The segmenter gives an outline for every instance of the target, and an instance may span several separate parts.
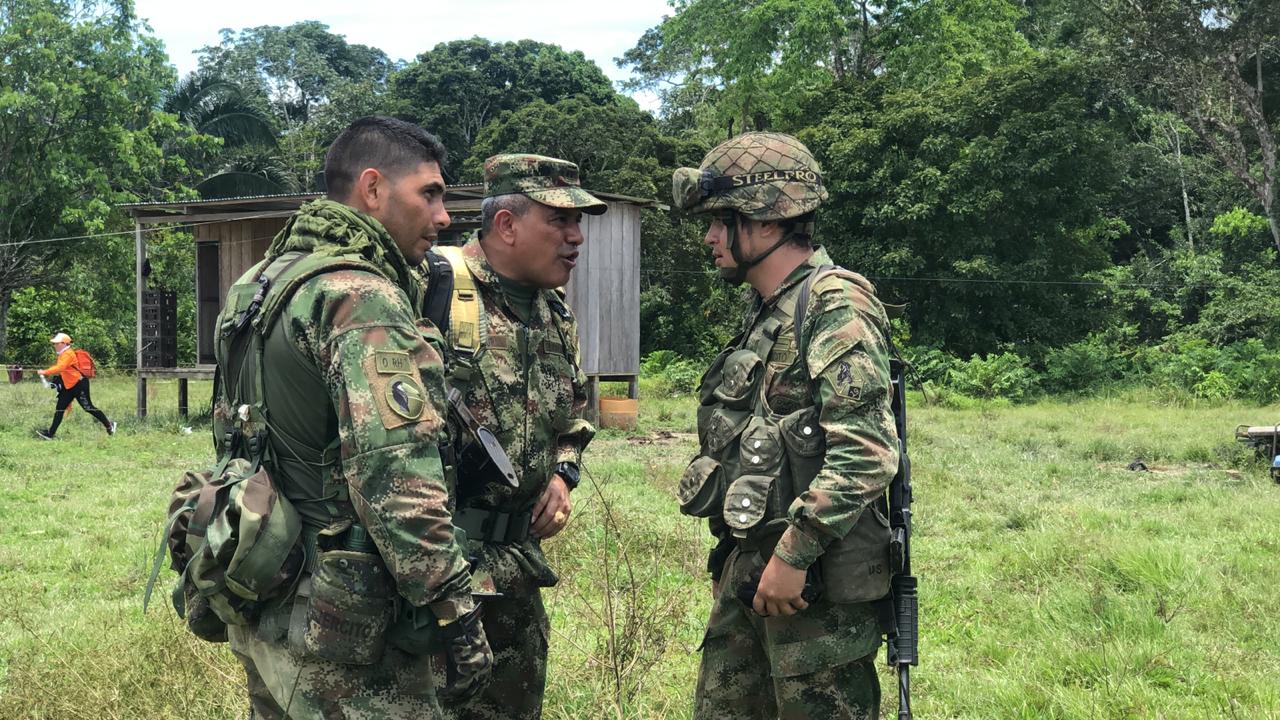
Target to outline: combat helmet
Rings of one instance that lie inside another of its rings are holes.
[[[801,217],[813,211],[828,199],[828,193],[822,182],[821,169],[809,149],[797,139],[786,134],[767,132],[749,132],[723,142],[707,154],[699,168],[679,168],[673,175],[673,198],[675,206],[692,213],[729,213],[760,221],[777,221]],[[738,267],[723,272],[724,277],[734,283],[743,282],[747,271],[789,240],[789,235],[755,258],[744,259],[736,236],[737,218],[728,218],[729,237],[726,243]],[[798,230],[812,237],[812,222]]]

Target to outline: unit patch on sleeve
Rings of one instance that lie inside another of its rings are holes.
[[[364,367],[369,388],[380,419],[385,428],[390,429],[430,419],[434,414],[429,406],[425,388],[417,374],[416,368],[406,373],[390,374],[385,369],[400,361],[411,362],[410,355],[406,353],[378,351],[364,359]]]
[[[384,399],[394,413],[407,420],[416,420],[421,417],[423,408],[425,404],[425,393],[418,381],[408,375],[399,375],[391,378],[384,391]]]
[[[837,394],[846,398],[856,401],[860,399],[862,392],[862,388],[855,381],[850,363],[847,361],[841,361],[838,365],[835,387]]]
[[[414,369],[412,358],[408,352],[398,351],[376,351],[374,355],[377,374],[388,374],[395,375],[412,373]]]

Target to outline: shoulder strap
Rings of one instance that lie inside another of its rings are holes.
[[[260,335],[267,335],[294,293],[308,280],[319,275],[340,270],[356,270],[382,275],[378,268],[364,260],[311,253],[297,253],[295,257],[289,258],[296,253],[286,253],[265,267],[260,277],[268,279],[259,315],[251,321]]]
[[[803,360],[806,356],[806,345],[802,331],[813,287],[824,275],[835,274],[850,280],[870,292],[872,289],[867,280],[860,275],[838,265],[827,264],[815,268],[803,282],[798,293],[796,306],[793,317],[798,356]],[[875,298],[885,310],[887,318],[900,317],[905,309],[905,305],[892,305]]]
[[[461,247],[445,246],[436,249],[448,262],[452,269],[453,282],[449,310],[448,340],[453,350],[472,355],[479,349],[481,332],[480,321],[480,302],[475,278],[466,264]]]
[[[378,273],[377,268],[361,260],[291,251],[276,258],[264,260],[255,267],[250,282],[258,286],[251,300],[244,309],[225,322],[217,342],[220,374],[226,372],[225,361],[228,353],[241,353],[241,369],[235,378],[223,377],[219,385],[226,394],[224,398],[233,412],[240,413],[239,406],[247,406],[263,420],[268,420],[263,368],[265,339],[291,297],[306,280],[321,274],[342,269],[352,269]],[[258,464],[263,463],[267,447],[265,428],[256,433],[244,436],[246,455]],[[220,450],[224,460],[233,455],[236,438],[229,434]],[[240,417],[241,422],[251,419]]]
[[[829,264],[820,266],[812,270],[801,285],[798,293],[796,306],[793,317],[793,324],[796,341],[797,352],[800,360],[807,367],[806,343],[804,339],[803,326],[806,315],[812,288],[820,276],[838,267]]]
[[[422,314],[443,334],[448,334],[451,313],[451,301],[454,285],[454,273],[452,265],[446,257],[439,253],[439,247],[427,252],[424,271],[427,278],[427,290]]]

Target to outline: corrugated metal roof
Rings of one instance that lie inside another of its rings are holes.
[[[246,211],[263,206],[276,206],[268,209],[286,209],[291,206],[299,206],[307,201],[321,197],[323,193],[317,192],[245,196],[222,198],[179,201],[154,201],[123,204],[116,206],[136,218],[145,217],[155,220],[162,220],[165,214],[170,212],[189,216],[204,211],[212,212],[215,208],[236,207]],[[483,198],[483,183],[448,185],[445,200],[474,200]],[[662,207],[656,200],[618,194],[590,191],[595,195],[607,201],[628,203],[644,207]]]

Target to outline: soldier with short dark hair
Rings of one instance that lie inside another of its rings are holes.
[[[514,468],[518,487],[490,477],[472,438],[460,432],[456,523],[465,530],[478,561],[477,572],[490,578],[502,598],[485,601],[482,611],[484,627],[494,654],[493,679],[483,693],[467,701],[446,703],[447,714],[461,720],[527,719],[541,717],[550,626],[540,591],[558,581],[540,545],[566,527],[571,511],[570,491],[579,483],[579,459],[595,430],[584,418],[586,407],[585,377],[579,367],[577,327],[562,290],[576,264],[584,238],[580,225],[583,213],[602,214],[608,206],[579,187],[577,166],[564,160],[529,154],[503,154],[486,160],[481,234],[461,248],[439,248],[453,267],[455,299],[448,329],[448,386],[457,390],[476,425],[492,429]],[[474,289],[464,302],[457,293],[460,282]]]
[[[718,543],[709,560],[714,602],[703,644],[694,718],[877,719],[881,692],[873,662],[881,637],[875,605],[889,590],[889,533],[885,492],[898,466],[897,436],[891,406],[889,327],[884,308],[866,278],[833,266],[827,251],[813,245],[815,211],[828,197],[817,162],[798,139],[777,133],[746,133],[713,148],[699,168],[681,168],[673,177],[674,202],[683,210],[711,215],[706,240],[722,278],[751,286],[743,330],[714,361],[701,382],[698,418],[700,452],[680,480],[681,511],[706,519]]]
[[[447,443],[442,357],[423,339],[436,331],[416,321],[423,291],[414,270],[450,219],[444,207],[443,148],[437,138],[413,124],[379,116],[355,121],[332,145],[325,162],[329,197],[305,204],[275,237],[264,261],[236,281],[219,321],[218,364],[222,385],[214,407],[215,437],[221,439],[251,420],[266,428],[266,452],[259,455],[278,493],[288,499],[300,517],[306,564],[294,592],[259,609],[252,623],[227,627],[231,648],[246,670],[252,718],[365,718],[417,720],[441,717],[436,692],[465,696],[482,688],[492,661],[472,594],[468,560],[451,523],[449,487],[439,449]],[[230,340],[248,318],[262,330],[261,355]],[[447,672],[435,675],[423,628],[445,648]]]

